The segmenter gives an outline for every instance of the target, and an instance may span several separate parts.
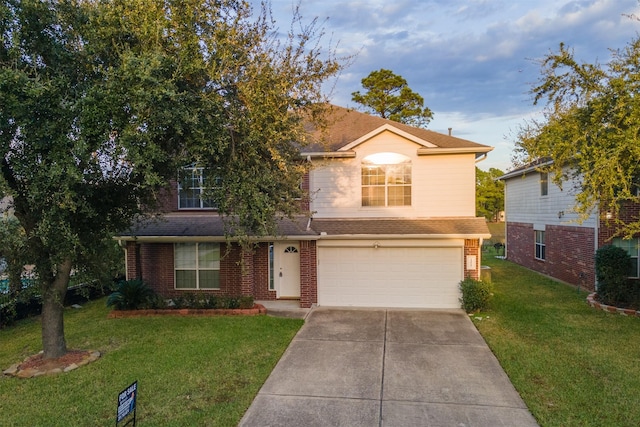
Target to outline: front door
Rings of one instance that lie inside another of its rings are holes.
[[[286,242],[278,242],[274,244],[275,260],[275,278],[277,294],[278,298],[300,298],[300,256],[298,243]]]

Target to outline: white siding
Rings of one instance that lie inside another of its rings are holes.
[[[349,159],[334,159],[316,162],[310,176],[310,188],[312,195],[311,209],[317,218],[341,217],[432,217],[475,216],[475,154],[450,154],[418,156],[416,151],[420,146],[391,132],[386,131],[354,148],[357,157]],[[393,152],[410,157],[412,166],[412,205],[408,207],[361,207],[361,162],[366,156],[383,152]]]
[[[596,215],[592,214],[588,219],[580,224],[578,220],[578,216],[573,210],[575,203],[573,183],[565,183],[562,190],[551,181],[551,175],[549,175],[548,192],[546,196],[541,196],[540,183],[540,173],[533,171],[525,175],[507,179],[505,183],[505,201],[506,221],[537,224],[578,226],[596,228]]]

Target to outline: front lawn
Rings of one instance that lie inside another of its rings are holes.
[[[541,426],[637,426],[640,419],[638,396],[640,389],[640,319],[607,313],[589,307],[585,301],[587,293],[554,281],[511,263],[484,254],[483,264],[490,266],[494,288],[494,297],[489,310],[474,317],[474,322]]]
[[[8,426],[115,426],[118,393],[132,382],[138,380],[137,422],[142,425],[201,426],[236,426],[295,334],[302,325],[303,320],[275,318],[264,316],[202,317],[158,317],[119,319],[108,319],[104,299],[87,303],[82,309],[65,309],[65,326],[68,348],[73,349],[91,349],[101,351],[102,357],[97,361],[68,373],[25,380],[4,376],[0,377],[0,424]],[[16,326],[0,331],[0,371],[41,350],[39,318],[21,320]]]

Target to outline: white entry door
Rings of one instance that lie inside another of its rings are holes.
[[[299,244],[291,242],[278,242],[274,244],[275,260],[275,278],[277,298],[300,298],[300,261]]]

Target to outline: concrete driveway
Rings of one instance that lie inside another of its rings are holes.
[[[336,309],[318,308],[313,310],[256,397],[240,424],[245,427],[288,426],[401,426],[405,427],[418,426],[538,426],[490,350],[465,313],[459,310]]]

